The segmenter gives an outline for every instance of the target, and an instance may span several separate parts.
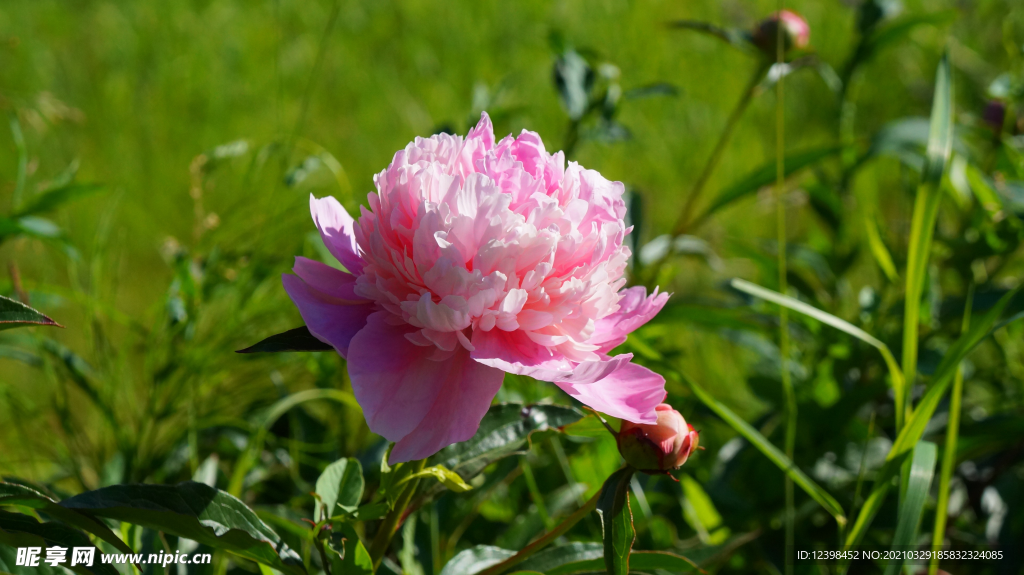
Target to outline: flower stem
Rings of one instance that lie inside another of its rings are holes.
[[[390,545],[391,540],[405,516],[405,512],[414,497],[421,479],[415,479],[408,482],[406,487],[399,496],[394,506],[385,517],[372,542],[369,551],[375,571],[378,568]],[[425,466],[427,460],[423,459],[409,464],[415,466],[413,473],[421,471]]]
[[[780,293],[787,294],[787,253],[786,212],[784,202],[785,165],[784,112],[784,76],[780,75],[776,84],[776,188],[775,192],[778,259],[778,287]],[[789,367],[790,349],[788,326],[788,308],[779,306],[779,330],[781,365],[781,376],[786,407],[785,452],[790,461],[794,460],[797,414],[797,406]],[[785,575],[792,575],[793,571],[795,506],[794,482],[788,474],[785,478]],[[784,27],[781,23],[777,26],[776,51],[776,63],[781,65],[784,60],[785,44],[783,34]],[[778,0],[778,13],[781,14],[784,7],[784,0]]]
[[[579,509],[565,519],[553,529],[524,548],[515,555],[479,573],[478,575],[497,575],[506,571],[525,560],[551,543],[569,530],[584,517],[596,508],[601,491],[599,491]]]
[[[672,232],[673,237],[685,234],[690,228],[692,213],[702,192],[718,164],[743,114],[753,99],[766,68],[766,64],[763,59],[755,69],[740,99],[730,114],[715,146],[708,160],[689,194]]]

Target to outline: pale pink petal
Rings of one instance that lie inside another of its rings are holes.
[[[432,359],[437,352],[437,348],[415,345],[404,336],[413,329],[388,312],[380,311],[369,316],[365,327],[352,339],[348,367],[354,393],[373,432],[398,443],[391,456],[392,462],[423,458],[452,443],[465,440],[472,436],[502,382],[503,372],[473,362],[461,346],[440,362]]]
[[[304,281],[299,276],[284,274],[282,280],[286,291],[298,309],[310,333],[322,341],[334,347],[342,357],[347,357],[349,345],[354,335],[365,326],[367,317],[373,312],[374,303],[366,301],[355,303],[334,296],[319,290]],[[334,269],[339,274],[344,273]]]
[[[522,332],[509,332],[496,329],[490,331],[474,330],[472,339],[473,351],[470,357],[480,363],[510,373],[529,376],[542,381],[551,381],[572,376],[574,366],[567,359],[534,342]]]
[[[601,346],[601,352],[607,352],[625,341],[628,334],[649,321],[662,309],[669,299],[669,293],[658,293],[658,288],[648,297],[646,293],[646,288],[642,286],[636,286],[622,291],[622,296],[618,303],[619,309],[615,312],[595,322],[595,331],[588,343]]]
[[[644,367],[632,363],[628,363],[604,378],[593,383],[583,384],[555,381],[557,385],[567,393],[586,405],[600,412],[636,423],[652,424],[657,422],[656,407],[665,397],[665,381],[663,377]]]
[[[580,363],[575,367],[571,376],[563,378],[559,378],[557,381],[574,384],[588,384],[593,383],[602,379],[628,364],[633,357],[633,354],[629,353],[611,357],[606,357],[600,360],[594,361],[585,361]]]
[[[311,193],[310,198],[310,208],[312,216],[330,253],[350,272],[357,275],[361,272],[364,263],[359,253],[354,231],[354,220],[345,209],[335,198],[328,196],[317,200]]]

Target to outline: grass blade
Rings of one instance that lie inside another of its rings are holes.
[[[949,418],[942,462],[932,543],[933,549],[942,545],[944,539],[950,488],[950,482],[956,457],[963,388],[963,371],[959,363],[954,379],[949,410]],[[974,289],[972,284],[967,296],[962,327],[962,331],[966,332],[969,328]],[[930,562],[929,569],[929,575],[936,575],[938,568],[938,557],[933,557]]]
[[[941,198],[940,183],[951,153],[953,138],[953,88],[951,78],[950,56],[946,52],[937,69],[925,163],[915,201],[909,246],[906,280],[902,368],[908,385],[913,385],[916,379],[919,313],[926,272],[938,209]],[[895,397],[897,431],[902,429],[905,417],[911,407],[902,393]]]
[[[909,476],[905,497],[901,503],[897,525],[892,544],[892,550],[897,551],[906,549],[915,542],[916,537],[934,473],[937,454],[937,448],[934,443],[922,441],[914,447]],[[889,561],[884,575],[897,575],[903,566],[903,560]]]
[[[846,517],[841,505],[826,491],[806,475],[781,451],[770,442],[759,432],[727,407],[713,398],[699,385],[684,375],[678,374],[683,381],[688,385],[701,402],[714,412],[766,456],[810,496],[832,515],[840,526],[846,525]]]
[[[898,436],[887,458],[891,460],[911,450],[921,438],[928,423],[946,391],[954,378],[962,359],[982,341],[990,335],[994,329],[1004,326],[1007,322],[996,323],[1004,310],[1022,288],[1018,287],[1005,294],[980,320],[947,351],[943,360],[936,370],[932,381],[917,407]],[[1020,319],[1019,314],[1009,320]]]
[[[871,252],[879,266],[885,274],[889,281],[895,283],[899,281],[899,276],[891,255],[882,238],[878,226],[878,224],[873,215],[866,215],[864,219],[866,235]]]
[[[779,305],[808,316],[859,339],[879,350],[889,370],[893,383],[894,393],[898,396],[904,394],[904,381],[903,374],[890,350],[884,343],[863,330],[844,320],[791,297],[779,293],[744,280],[736,278],[730,282],[731,286],[740,291]]]

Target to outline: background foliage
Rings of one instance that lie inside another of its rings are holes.
[[[279,283],[295,255],[329,259],[308,218],[308,194],[333,195],[354,211],[394,152],[415,136],[466,130],[486,108],[501,134],[535,129],[553,149],[628,185],[636,255],[630,281],[675,292],[667,309],[623,346],[668,379],[669,401],[702,431],[702,445],[677,478],[637,476],[631,486],[637,550],[671,550],[713,573],[777,572],[784,569],[785,474],[756,444],[760,436],[783,450],[787,411],[781,370],[789,371],[797,409],[794,462],[853,519],[881,475],[898,432],[890,370],[874,345],[801,314],[789,314],[790,359],[779,353],[778,308],[729,282],[738,277],[778,291],[776,200],[784,202],[788,295],[863,329],[899,358],[905,348],[904,321],[916,195],[923,174],[939,63],[947,50],[952,74],[952,157],[933,188],[938,210],[933,242],[924,244],[916,378],[909,377],[906,395],[915,406],[943,373],[952,376],[966,309],[991,325],[1024,309],[1021,299],[996,301],[1021,284],[1024,201],[1024,11],[1013,2],[792,2],[811,25],[811,50],[784,79],[786,187],[775,196],[776,96],[760,55],[744,47],[740,34],[776,8],[772,2],[329,2],[202,0],[171,2],[8,0],[0,9],[0,105],[11,126],[0,137],[0,256],[8,267],[0,293],[29,303],[68,329],[41,326],[0,333],[0,475],[58,499],[122,483],[176,484],[190,478],[238,496],[294,550],[296,569],[324,567],[307,535],[322,471],[335,461],[358,461],[366,483],[346,513],[381,500],[383,440],[369,433],[350,394],[343,360],[333,353],[235,355],[233,351],[302,323]],[[962,416],[952,460],[943,450],[951,401],[942,394],[922,434],[952,471],[926,485],[919,539],[930,542],[941,484],[949,485],[947,539],[951,547],[1003,549],[1005,560],[945,565],[953,573],[1020,573],[1024,567],[1024,331],[1012,323],[994,330],[962,362]],[[483,544],[516,551],[584,505],[621,463],[612,437],[587,424],[572,432],[534,434],[524,453],[493,463],[462,493],[434,488],[395,537],[385,567],[410,573],[436,573],[459,552]],[[799,485],[795,494],[795,542],[835,548],[846,532]],[[508,375],[498,401],[570,405],[570,400],[548,384]],[[750,99],[688,219],[679,219],[716,142],[748,86]],[[887,548],[899,533],[896,495],[883,500],[862,541]],[[127,528],[120,535],[137,550],[187,545],[158,525]],[[602,526],[592,513],[560,539],[590,560]],[[259,557],[232,549],[194,572],[256,571]],[[721,25],[742,49],[675,23],[683,20]],[[0,494],[0,506],[23,512],[35,496]],[[371,515],[355,527],[368,543],[379,522]],[[184,522],[169,532],[214,545]],[[103,506],[85,494],[70,500],[95,511]]]

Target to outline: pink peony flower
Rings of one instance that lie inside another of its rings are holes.
[[[684,464],[692,452],[698,448],[699,434],[692,425],[687,424],[682,415],[668,404],[661,404],[656,407],[657,420],[655,424],[637,424],[626,421],[622,423],[617,439],[619,450],[627,462],[638,470],[657,473],[677,468]]]
[[[496,143],[489,117],[485,113],[466,138],[443,134],[413,140],[374,181],[378,192],[370,195],[356,222],[334,198],[311,199],[311,212],[325,243],[347,272],[299,256],[291,275],[283,275],[284,285],[313,335],[332,346],[346,358],[354,392],[372,431],[396,443],[390,458],[392,463],[420,459],[473,436],[507,372],[552,382],[583,403],[612,416],[639,423],[655,423],[655,408],[665,395],[663,377],[631,362],[632,354],[608,355],[629,333],[648,321],[667,303],[667,293],[647,295],[643,287],[624,288],[623,273],[631,251],[622,243],[625,236],[623,186],[546,150],[538,134],[527,131]]]

